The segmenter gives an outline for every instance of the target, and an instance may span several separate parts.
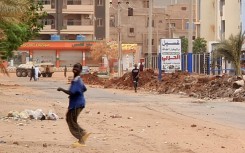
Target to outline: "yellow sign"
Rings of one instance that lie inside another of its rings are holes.
[[[50,44],[36,43],[26,43],[20,46],[23,47],[46,47],[50,46]]]
[[[137,48],[137,44],[122,44],[122,50],[136,50]],[[118,47],[118,44],[110,44],[111,48],[115,48],[114,49]]]
[[[137,44],[122,44],[122,50],[136,50]]]

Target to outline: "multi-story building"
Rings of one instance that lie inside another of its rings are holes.
[[[235,35],[238,34],[241,28],[241,22],[240,15],[241,15],[240,11],[241,5],[239,0],[238,1],[228,0],[201,0],[199,6],[201,7],[200,12],[200,33],[201,37],[205,38],[208,42],[221,41],[221,40],[228,39],[231,34]]]
[[[105,5],[107,0],[95,0],[97,1],[91,0],[42,0],[44,6],[43,10],[47,12],[48,16],[43,21],[44,25],[44,29],[40,33],[39,39],[45,40],[49,40],[52,34],[56,34],[60,35],[61,39],[66,40],[76,40],[77,35],[81,35],[85,36],[87,40],[103,39],[108,37],[108,28],[107,28],[109,23],[106,19],[106,13],[108,10],[107,5]]]
[[[143,0],[127,0],[128,4],[121,2],[119,6],[116,0],[114,0],[110,9],[110,39],[117,40],[119,27],[122,33],[122,43],[132,43],[136,44],[142,48],[141,53],[142,57],[146,57],[148,52],[148,17],[149,3],[147,0],[141,1]],[[153,19],[152,26],[153,24],[152,48],[152,54],[156,56],[160,37],[161,38],[178,38],[182,36],[188,37],[188,27],[189,7],[189,3],[179,3],[175,2],[168,6],[156,7],[153,8]],[[120,9],[121,23],[120,27],[117,26],[118,12],[119,7]],[[133,8],[133,16],[128,16],[128,8]],[[192,34],[195,36],[195,33]]]
[[[232,0],[199,0],[200,12],[200,36],[206,39],[208,43],[208,52],[213,56],[215,52],[213,52],[216,48],[218,43],[223,40],[230,39],[228,38],[232,35],[237,35],[241,29],[241,2],[240,0],[236,1]],[[233,67],[231,63],[231,62],[225,60],[225,58],[219,58],[217,59],[211,58],[210,64],[212,65],[212,70],[219,70],[217,71],[213,71],[213,73],[217,73],[215,72],[221,73],[223,69],[224,71],[222,72],[227,73],[232,71],[227,71],[227,69],[232,69]]]

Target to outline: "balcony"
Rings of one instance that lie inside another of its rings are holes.
[[[43,6],[44,8],[42,9],[48,13],[55,13],[55,1],[53,0],[41,0],[43,4]]]
[[[67,19],[69,20],[64,20],[63,25],[63,27],[61,31],[63,34],[67,33],[72,34],[76,34],[80,33],[87,34],[93,34],[94,30],[93,22],[90,20],[79,20]]]
[[[64,0],[63,7],[63,13],[90,13],[94,12],[93,0]]]
[[[46,19],[42,20],[44,27],[41,31],[40,33],[43,34],[51,34],[56,32],[57,30],[55,28],[55,20],[53,19]]]

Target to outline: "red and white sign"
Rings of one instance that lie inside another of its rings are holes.
[[[162,69],[165,73],[169,73],[174,72],[177,70],[181,70],[181,39],[161,39],[160,42],[160,47],[161,59]]]

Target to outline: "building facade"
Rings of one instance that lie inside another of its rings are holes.
[[[55,34],[59,35],[61,40],[76,40],[77,35],[83,35],[88,40],[104,39],[108,37],[108,27],[107,29],[109,23],[106,19],[106,13],[108,13],[108,5],[105,5],[107,0],[42,0],[43,4],[43,11],[47,11],[48,15],[43,21],[44,25],[44,29],[40,32],[41,36],[36,39],[45,40],[51,40],[51,35]]]
[[[200,3],[200,36],[204,38],[209,42],[222,41],[220,40],[228,39],[231,34],[235,35],[238,34],[241,29],[241,12],[240,14],[241,8],[241,4],[239,0],[238,1],[230,0],[201,0]]]
[[[119,30],[121,30],[122,36],[121,35],[122,43],[130,44],[131,43],[136,44],[141,47],[141,53],[140,53],[142,57],[146,57],[148,53],[148,18],[149,2],[146,0],[127,0],[128,3],[124,2],[118,3],[118,0],[113,0],[110,9],[110,40],[114,40],[117,41],[118,39]],[[159,7],[153,7],[153,19],[152,24],[153,28],[152,37],[152,51],[153,55],[157,55],[158,51],[157,52],[160,38],[178,38],[182,36],[188,37],[188,27],[189,3],[172,3],[172,5]],[[128,15],[128,8],[133,8],[133,15],[131,16]],[[120,13],[120,27],[118,27],[118,20],[119,16],[118,13]],[[192,34],[195,36],[195,33]],[[117,10],[120,9],[120,11]]]

